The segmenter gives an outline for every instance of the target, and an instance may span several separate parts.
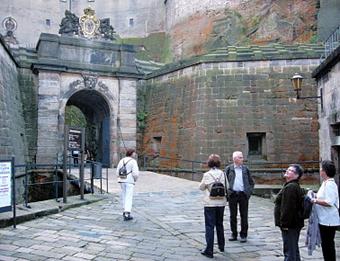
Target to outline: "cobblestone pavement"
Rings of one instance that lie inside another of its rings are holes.
[[[136,187],[133,210],[134,219],[124,223],[118,195],[119,188],[117,183],[113,180],[109,184],[111,195],[104,194],[105,199],[99,202],[67,210],[63,212],[37,219],[18,225],[16,229],[9,227],[0,230],[0,260],[150,260],[208,260],[199,254],[204,245],[204,230],[203,207],[201,203],[201,193],[198,189],[198,183],[143,171]],[[250,201],[249,219],[250,223],[248,243],[226,241],[225,253],[220,253],[215,245],[214,260],[220,260],[244,261],[249,260],[266,260],[270,261],[283,260],[281,252],[282,246],[280,232],[273,224],[273,204],[270,200],[253,196]],[[309,257],[304,246],[305,230],[303,230],[300,241],[302,260],[322,260],[321,249],[314,251],[313,256]],[[225,222],[226,239],[230,235],[228,221],[228,209],[226,209]],[[340,245],[339,235],[337,235],[336,246]]]

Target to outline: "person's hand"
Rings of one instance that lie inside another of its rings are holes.
[[[312,191],[314,190],[308,190],[307,195],[308,198],[312,200],[316,197],[314,192]]]

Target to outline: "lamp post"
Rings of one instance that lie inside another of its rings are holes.
[[[300,95],[302,88],[302,84],[304,77],[297,73],[295,73],[291,79],[292,84],[294,89],[295,92],[296,90],[296,98],[299,99],[316,99],[320,98],[321,106],[321,111],[323,108],[323,102],[322,93],[322,89],[320,89],[320,96],[307,96],[303,97]]]

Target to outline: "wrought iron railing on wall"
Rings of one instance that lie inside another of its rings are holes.
[[[180,176],[189,179],[198,181],[201,177],[202,173],[206,172],[208,168],[207,166],[207,162],[202,161],[165,157],[160,156],[144,155],[139,156],[139,160],[142,169],[159,173],[163,173],[168,174],[172,176]],[[312,175],[319,172],[319,167],[320,161],[283,162],[254,161],[246,161],[243,163],[248,166],[252,173],[252,175],[255,177],[280,178],[290,164],[295,163],[300,164],[304,169],[306,175]],[[222,162],[221,169],[225,169],[223,168],[233,162]]]
[[[29,193],[30,189],[39,186],[52,186],[54,191],[54,198],[58,203],[63,196],[60,188],[63,184],[63,179],[58,177],[58,173],[62,174],[63,166],[58,159],[55,164],[38,164],[32,163],[18,164],[14,165],[15,173],[15,183],[18,183],[18,179],[23,179],[23,194],[19,197],[23,198],[23,203],[24,207],[30,208],[29,204],[30,202],[30,197]],[[84,168],[86,173],[89,173],[88,178],[84,178],[84,182],[89,183],[89,185],[85,187],[85,193],[95,193],[94,179],[100,179],[99,193],[105,192],[103,188],[103,181],[106,181],[106,193],[108,193],[108,168],[102,166],[99,162],[88,160],[84,161]],[[68,157],[67,172],[67,185],[73,184],[77,187],[80,186],[80,182],[79,175],[74,175],[80,167],[80,164],[74,163],[74,159],[80,162],[80,158],[70,156]],[[31,181],[34,180],[34,175],[42,174],[40,173],[50,174],[51,181]],[[103,172],[107,173],[103,178]],[[15,195],[17,199],[19,195]],[[14,187],[19,187],[18,184]]]
[[[321,57],[321,62],[327,58],[339,45],[340,47],[340,25],[327,39],[324,44],[324,53]]]

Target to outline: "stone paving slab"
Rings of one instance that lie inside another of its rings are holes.
[[[87,194],[84,198],[85,199],[81,201],[80,196],[71,196],[67,198],[67,203],[63,203],[62,197],[58,202],[54,199],[41,201],[37,202],[33,202],[28,204],[28,208],[19,203],[16,208],[16,223],[18,224],[30,220],[44,216],[58,213],[65,210],[69,208],[78,207],[82,205],[85,205],[93,203],[103,199],[102,195],[91,194]],[[8,226],[13,225],[13,211],[5,212],[0,213],[0,228]]]
[[[134,220],[127,222],[122,221],[122,212],[118,195],[119,187],[114,178],[110,184],[111,195],[98,195],[102,200],[89,205],[85,205],[67,210],[19,224],[16,229],[9,227],[0,229],[0,260],[104,260],[208,260],[198,252],[204,247],[204,224],[203,207],[201,203],[202,194],[198,189],[198,183],[172,177],[142,172],[137,184],[133,210]],[[226,241],[226,253],[220,253],[215,246],[214,260],[223,260],[240,261],[257,260],[270,261],[283,260],[280,230],[274,226],[273,217],[273,204],[270,200],[253,196],[250,201],[249,220],[249,239],[247,243],[233,242]],[[306,246],[304,248],[305,228],[300,237],[300,248],[303,260],[322,260],[321,250],[317,249],[310,258],[307,254]],[[225,222],[226,239],[230,235],[228,209],[226,209]],[[336,245],[340,246],[340,238],[337,232]],[[338,250],[337,257],[340,258]]]

